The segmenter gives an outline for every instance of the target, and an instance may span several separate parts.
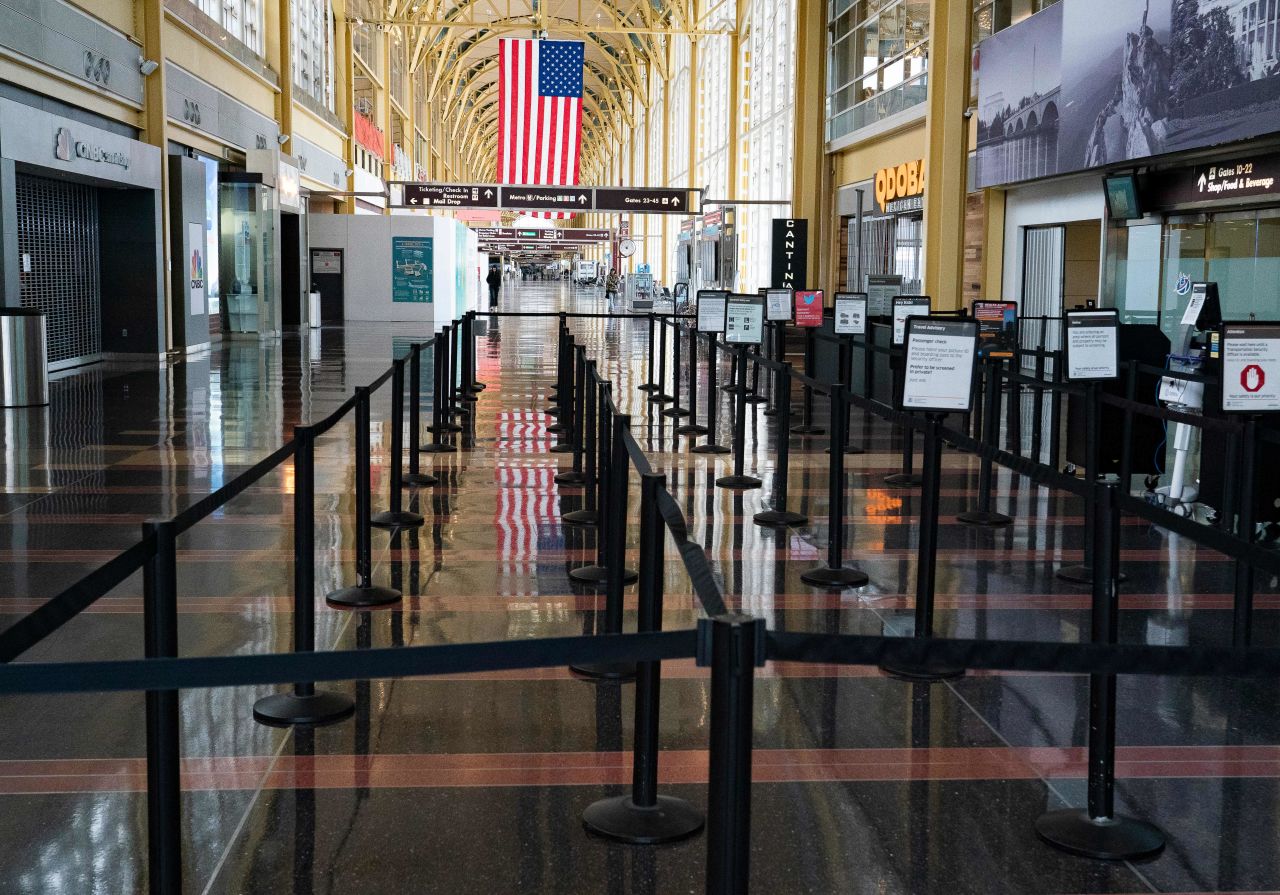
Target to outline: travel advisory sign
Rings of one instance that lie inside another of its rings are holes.
[[[902,410],[934,412],[966,412],[970,410],[972,386],[977,342],[977,323],[972,320],[945,318],[911,317],[906,322],[906,354],[901,403]]]
[[[1222,405],[1224,411],[1243,413],[1268,413],[1280,411],[1280,324],[1246,324],[1224,323],[1223,328],[1222,351]]]

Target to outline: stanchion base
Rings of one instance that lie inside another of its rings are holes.
[[[483,391],[488,388],[486,383],[478,382],[474,382],[470,386],[470,390],[478,392]]]
[[[992,511],[975,510],[956,515],[956,520],[961,523],[970,525],[991,527],[1007,525],[1012,523],[1013,519],[1006,515]]]
[[[620,663],[607,663],[579,665],[573,665],[569,667],[570,673],[582,679],[597,682],[622,682],[634,680],[636,675],[636,665],[632,663],[618,662]]]
[[[570,512],[561,517],[561,522],[568,525],[585,526],[595,526],[599,524],[599,517],[597,512],[593,510],[582,509]]]
[[[1045,813],[1036,820],[1035,829],[1038,836],[1047,843],[1070,854],[1102,860],[1125,860],[1151,856],[1161,851],[1165,845],[1165,836],[1159,828],[1147,822],[1122,816],[1101,819],[1089,817],[1087,810],[1065,809]]]
[[[920,664],[901,664],[885,662],[880,664],[879,669],[888,676],[907,682],[928,683],[959,679],[965,675],[965,668],[947,664],[934,663]]]
[[[607,571],[605,567],[597,564],[592,564],[572,569],[567,573],[571,581],[584,584],[602,584],[606,581]]]
[[[460,394],[460,400],[469,403],[474,403],[478,401],[478,396],[474,393],[463,390]]]
[[[408,488],[429,487],[438,484],[439,480],[436,476],[424,473],[407,473],[402,476],[402,483],[403,487]]]
[[[851,444],[847,444],[843,452],[847,456],[864,454],[865,450],[859,446]],[[831,449],[828,447],[823,449],[824,454],[830,454]]]
[[[696,436],[705,435],[709,431],[707,427],[700,424],[687,424],[676,428],[675,433],[682,435],[689,435]]]
[[[565,454],[575,452],[576,448],[571,443],[565,442],[561,442],[548,449],[550,453],[556,453]]]
[[[837,568],[824,566],[807,571],[800,576],[804,583],[819,587],[860,587],[869,583],[869,577],[863,572],[857,569],[842,566]]]
[[[720,389],[722,392],[730,394],[737,394],[746,390],[745,388],[734,384],[722,386]]]
[[[446,423],[441,426],[442,430],[446,432],[459,433],[463,432],[464,428],[460,425],[453,423]]]
[[[672,396],[660,393],[650,394],[648,399],[649,403],[662,404],[669,403],[673,400]]]
[[[676,406],[663,411],[662,412],[663,416],[675,418],[687,416],[689,415],[689,410]]]
[[[807,435],[818,435],[825,434],[826,431],[824,427],[813,425],[801,425],[792,426],[789,430],[792,434]]]
[[[430,453],[453,452],[457,450],[456,446],[448,443],[438,442],[429,444],[419,447],[419,452],[424,453]]]
[[[756,394],[750,394],[744,397],[744,399],[747,403],[756,405],[764,403],[767,403],[768,399],[767,397]]]
[[[636,387],[637,390],[647,393],[657,391],[659,387],[653,383],[646,383]]]
[[[650,845],[674,842],[690,837],[702,829],[705,822],[704,816],[688,802],[681,799],[658,795],[654,807],[641,807],[636,805],[628,795],[600,800],[588,806],[583,813],[583,826],[591,833],[619,842],[640,845]]]
[[[774,407],[770,407],[764,411],[763,410],[763,415],[768,417],[777,416],[778,414],[778,409]]]
[[[707,443],[690,448],[692,453],[707,454],[724,454],[731,453],[731,448],[722,445],[711,443]]]
[[[582,472],[570,470],[556,475],[553,479],[554,483],[558,485],[575,486],[580,486],[585,484],[586,478]]]
[[[544,432],[552,434],[566,434],[571,428],[565,424],[559,423],[554,423],[544,427]]]
[[[253,713],[254,720],[262,724],[275,727],[304,726],[316,727],[337,723],[349,718],[354,713],[355,705],[352,699],[342,694],[324,691],[319,691],[304,697],[293,693],[284,693],[263,697],[254,704]]]
[[[543,415],[555,418],[560,416],[561,412],[560,407],[548,407],[542,411]],[[555,396],[550,396],[548,400],[556,400]]]
[[[759,488],[762,484],[762,480],[755,477],[743,475],[729,475],[716,479],[715,484],[719,487],[730,489],[741,490]]]
[[[1093,583],[1093,572],[1092,567],[1084,564],[1076,564],[1060,567],[1055,574],[1057,578],[1071,582],[1088,585]],[[1122,582],[1126,581],[1129,577],[1124,573],[1120,571],[1117,575],[1117,581]]]
[[[786,510],[761,511],[753,516],[753,521],[757,524],[764,526],[779,526],[777,527],[802,525],[808,522],[807,517],[801,514]]]
[[[370,520],[371,525],[379,528],[390,529],[416,527],[424,524],[424,517],[419,514],[406,511],[392,512],[388,511],[373,515]]]
[[[395,589],[371,585],[367,586],[356,585],[351,587],[341,589],[326,596],[326,602],[334,605],[352,608],[367,608],[385,605],[402,600],[402,593]]]
[[[915,473],[895,473],[884,477],[884,483],[897,487],[920,487],[922,484],[922,476]]]

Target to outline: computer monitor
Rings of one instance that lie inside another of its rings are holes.
[[[1104,180],[1104,189],[1109,216],[1112,220],[1127,220],[1143,218],[1143,213],[1139,199],[1136,176],[1132,174],[1106,176]]]

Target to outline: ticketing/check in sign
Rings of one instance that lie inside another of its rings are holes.
[[[474,184],[403,183],[402,203],[406,206],[432,208],[489,208],[496,209],[498,205],[498,189],[491,185]]]
[[[1223,323],[1222,332],[1222,405],[1224,411],[1239,413],[1267,413],[1280,412],[1280,323],[1256,324]]]

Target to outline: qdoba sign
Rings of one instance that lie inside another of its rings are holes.
[[[923,204],[925,163],[922,159],[882,169],[876,172],[874,183],[876,205],[883,213],[898,213],[915,210],[922,210]]]

